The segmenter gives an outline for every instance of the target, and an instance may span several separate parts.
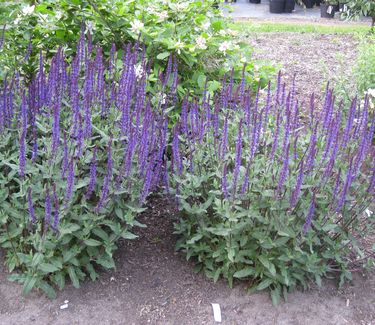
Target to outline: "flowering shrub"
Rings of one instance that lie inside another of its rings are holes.
[[[143,53],[129,45],[126,46],[122,66],[114,67],[113,56],[108,65],[104,66],[102,48],[83,43],[83,37],[77,46],[77,53],[69,67],[66,63],[62,49],[53,57],[48,76],[45,72],[42,55],[37,75],[28,86],[20,82],[16,74],[14,79],[3,82],[0,93],[0,246],[6,250],[6,265],[10,271],[16,269],[22,272],[12,275],[11,279],[23,283],[25,294],[34,287],[42,289],[51,297],[55,296],[54,286],[63,288],[67,275],[76,288],[88,273],[93,280],[98,276],[95,270],[97,264],[109,269],[115,266],[112,256],[119,238],[132,239],[136,237],[130,230],[134,226],[142,226],[135,219],[149,193],[157,187],[161,180],[166,180],[164,153],[168,123],[162,113],[158,114],[152,110],[150,100],[146,95],[148,84],[146,73],[147,68]],[[164,105],[156,103],[162,112]],[[136,74],[136,66],[142,67]]]
[[[368,111],[369,100],[367,96],[363,106],[359,106],[356,100],[352,102],[348,115],[344,115],[342,107],[337,108],[333,91],[327,88],[324,106],[320,111],[314,105],[314,95],[311,96],[309,114],[304,118],[293,88],[288,93],[279,78],[275,94],[268,87],[264,100],[259,90],[253,98],[243,82],[236,90],[232,81],[223,84],[222,91],[212,105],[206,97],[199,104],[195,101],[183,105],[180,122],[174,127],[172,161],[174,186],[182,213],[181,221],[176,225],[176,233],[181,236],[176,247],[184,250],[188,258],[195,258],[198,270],[203,269],[205,274],[216,281],[221,276],[227,279],[231,287],[235,278],[250,278],[251,291],[270,288],[273,302],[277,303],[281,296],[297,285],[307,286],[310,278],[315,279],[320,286],[322,276],[333,271],[341,271],[341,282],[352,277],[349,268],[349,256],[353,251],[362,259],[368,253],[358,245],[358,240],[374,229],[375,218],[367,209],[375,197],[375,154],[371,144],[374,133],[374,114]]]
[[[74,51],[82,20],[86,22],[86,35],[92,38],[94,43],[100,43],[103,47],[103,56],[108,57],[113,43],[116,43],[120,58],[122,54],[121,46],[125,42],[135,42],[139,39],[147,48],[146,56],[152,61],[151,72],[157,79],[159,71],[164,69],[170,55],[175,55],[179,63],[179,80],[178,95],[180,99],[188,92],[202,93],[206,83],[209,92],[215,92],[220,86],[219,81],[223,75],[234,68],[234,77],[240,81],[243,64],[247,62],[246,77],[256,89],[259,82],[265,87],[269,76],[275,72],[271,66],[254,63],[251,59],[251,49],[235,32],[230,30],[228,19],[223,17],[220,9],[214,9],[215,0],[202,1],[198,0],[175,0],[171,1],[157,0],[111,0],[99,1],[81,0],[77,1],[43,0],[33,6],[20,2],[18,9],[13,11],[8,20],[5,38],[13,41],[5,42],[2,55],[0,51],[0,62],[3,66],[1,78],[14,67],[15,63],[24,62],[23,68],[26,75],[31,76],[37,67],[33,58],[39,55],[40,48],[45,52],[52,51],[59,45],[63,46],[68,56]],[[21,54],[25,52],[32,37],[32,46],[30,60],[25,60]]]

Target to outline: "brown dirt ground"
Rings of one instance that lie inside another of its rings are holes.
[[[340,84],[344,84],[349,90],[355,79],[351,77],[353,68],[356,61],[359,39],[350,34],[328,34],[306,33],[292,33],[284,32],[282,33],[254,33],[248,34],[249,41],[255,50],[253,57],[258,60],[269,60],[279,65],[283,74],[283,79],[287,84],[291,84],[293,77],[296,76],[296,91],[299,98],[304,98],[308,102],[310,94],[314,92],[318,99],[325,88],[327,82],[329,81],[331,86],[338,88]]]
[[[322,288],[313,288],[307,292],[296,291],[290,295],[289,300],[276,307],[272,306],[268,293],[264,292],[248,295],[245,290],[246,282],[236,282],[234,289],[229,289],[223,280],[215,284],[201,274],[192,273],[193,265],[173,250],[176,239],[173,235],[173,224],[179,215],[169,198],[154,197],[150,202],[147,211],[138,218],[149,227],[144,229],[138,228],[134,231],[140,236],[137,240],[120,242],[116,258],[117,270],[102,271],[100,278],[96,282],[86,281],[78,290],[69,285],[59,294],[56,300],[49,300],[39,292],[33,292],[27,297],[22,297],[20,286],[6,280],[7,274],[1,262],[0,265],[0,325],[23,324],[124,324],[128,325],[149,324],[193,325],[214,323],[211,303],[220,303],[222,310],[223,324],[257,324],[261,325],[276,324],[316,325],[329,324],[375,325],[375,271],[368,274],[354,274],[354,281],[339,291],[334,280],[326,280]],[[284,34],[286,33],[252,35],[251,40],[257,49],[257,55],[271,59],[282,64],[290,77],[297,72],[298,93],[303,94],[308,93],[322,83],[325,78],[320,65],[321,60],[329,63],[332,69],[331,76],[337,73],[335,62],[336,53],[342,53],[345,62],[355,62],[357,40],[347,35]],[[63,310],[59,309],[65,300],[69,300],[69,307]],[[0,261],[4,258],[0,250]]]

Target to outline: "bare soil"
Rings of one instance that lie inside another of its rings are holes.
[[[293,33],[283,32],[281,33],[252,33],[247,35],[250,43],[255,49],[253,57],[258,60],[270,60],[278,65],[283,75],[283,81],[290,85],[295,75],[297,96],[308,103],[310,94],[314,93],[318,100],[321,96],[328,81],[331,87],[339,88],[340,84],[345,86],[349,89],[353,86],[355,81],[352,75],[358,53],[357,48],[360,40],[351,34],[328,34],[306,33]]]
[[[120,242],[116,260],[117,270],[101,271],[101,276],[96,282],[86,281],[79,290],[69,285],[52,301],[39,292],[33,292],[27,297],[22,296],[20,286],[7,281],[7,274],[2,262],[3,256],[0,250],[0,325],[23,324],[104,324],[162,324],[181,325],[214,324],[211,303],[220,303],[222,310],[223,324],[288,324],[314,325],[331,324],[375,325],[375,271],[365,274],[355,274],[353,282],[342,289],[337,289],[336,280],[326,280],[321,288],[312,287],[308,292],[297,291],[290,294],[288,302],[284,302],[273,308],[268,292],[261,292],[250,295],[246,293],[246,282],[237,282],[231,290],[223,280],[215,284],[204,276],[193,272],[193,264],[174,250],[176,238],[173,234],[173,224],[178,218],[178,212],[170,198],[156,196],[150,201],[147,211],[138,219],[148,227],[134,229],[139,236],[137,240]],[[298,93],[303,94],[311,92],[326,79],[320,64],[322,60],[330,66],[329,77],[340,72],[336,67],[336,53],[342,53],[346,65],[355,61],[357,40],[347,35],[327,35],[278,33],[253,35],[251,40],[257,49],[256,55],[274,60],[283,66],[289,78],[297,74]],[[59,310],[65,299],[69,301],[67,309]]]

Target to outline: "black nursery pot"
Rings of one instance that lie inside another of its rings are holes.
[[[313,8],[314,4],[315,4],[315,0],[303,0],[304,4],[305,4],[306,8]]]
[[[291,13],[295,8],[295,0],[286,0],[285,3],[284,12],[289,13]]]
[[[250,3],[257,4],[261,3],[261,0],[249,0]]]
[[[315,2],[316,6],[320,6],[321,4],[321,0],[315,0]]]
[[[284,12],[285,4],[285,0],[270,0],[270,12],[273,13],[282,13]]]
[[[332,9],[331,13],[329,13],[327,12],[328,8],[331,5],[325,4],[321,4],[320,7],[321,13],[321,17],[324,18],[334,18],[334,16],[335,12],[333,8]]]
[[[338,12],[340,8],[339,4],[335,4],[337,5],[332,5],[333,9],[333,12]]]

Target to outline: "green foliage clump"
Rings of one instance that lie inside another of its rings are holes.
[[[374,230],[375,218],[368,209],[372,201],[375,187],[374,154],[371,145],[374,129],[374,115],[368,115],[369,101],[360,108],[353,101],[348,117],[343,117],[342,110],[334,108],[333,92],[328,89],[323,110],[315,111],[313,98],[307,120],[299,114],[299,106],[293,90],[288,94],[280,84],[274,95],[270,91],[263,102],[258,93],[254,102],[241,86],[235,91],[230,82],[215,103],[213,113],[209,109],[210,105],[204,99],[198,110],[197,104],[193,103],[181,113],[181,122],[175,127],[173,145],[173,159],[175,188],[182,215],[175,232],[180,236],[177,247],[197,263],[197,270],[202,270],[215,281],[224,276],[232,287],[234,279],[249,279],[251,290],[270,289],[273,302],[277,303],[282,294],[286,297],[288,291],[299,285],[307,287],[311,278],[320,286],[322,278],[331,272],[340,272],[341,283],[350,278],[350,257],[353,252],[367,265],[373,265],[372,259],[365,261],[364,256],[373,254],[359,244],[359,240]]]
[[[120,238],[133,239],[137,237],[130,230],[135,226],[142,226],[134,217],[143,210],[142,206],[149,193],[157,187],[165,172],[163,156],[167,129],[165,117],[152,111],[149,98],[145,94],[148,83],[145,73],[146,65],[137,49],[127,46],[126,64],[116,68],[111,61],[108,66],[103,63],[102,49],[83,43],[83,37],[78,46],[78,55],[74,57],[72,64],[68,66],[61,50],[51,60],[49,74],[45,73],[42,56],[37,74],[28,86],[20,81],[17,75],[1,84],[0,125],[0,247],[6,251],[6,265],[9,271],[18,270],[10,279],[22,283],[26,294],[33,288],[41,288],[49,297],[55,297],[55,287],[62,289],[68,277],[76,288],[88,274],[93,281],[98,275],[95,270],[99,265],[105,268],[115,268],[113,254]],[[135,70],[138,65],[143,68]]]
[[[124,42],[140,42],[148,48],[146,55],[153,63],[151,69],[156,78],[160,70],[165,67],[166,59],[173,53],[179,60],[179,85],[178,94],[181,98],[188,92],[201,93],[207,81],[208,91],[215,92],[220,86],[219,80],[226,73],[234,68],[234,77],[240,80],[243,64],[247,62],[246,77],[255,89],[259,82],[265,86],[270,74],[275,72],[269,65],[255,64],[251,59],[252,49],[230,28],[228,18],[223,17],[220,9],[215,8],[216,1],[182,0],[167,1],[159,0],[107,0],[103,1],[89,0],[45,0],[36,2],[32,6],[21,1],[7,17],[2,19],[7,21],[4,49],[0,54],[0,62],[3,67],[1,78],[23,60],[23,55],[31,38],[33,48],[29,60],[23,64],[24,73],[30,77],[37,68],[36,62],[33,58],[38,55],[40,50],[47,55],[53,54],[58,46],[62,46],[68,56],[76,50],[75,45],[79,37],[80,25],[83,20],[87,27],[86,34],[90,33],[94,43],[99,44],[103,47],[105,56],[108,58],[112,43],[116,44],[120,59]]]

